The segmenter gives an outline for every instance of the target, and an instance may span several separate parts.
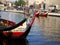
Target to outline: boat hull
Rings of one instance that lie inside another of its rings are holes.
[[[40,17],[47,17],[47,14],[40,14]]]

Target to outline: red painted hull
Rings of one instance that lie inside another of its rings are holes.
[[[47,14],[40,14],[40,17],[47,17]]]
[[[14,37],[18,37],[24,34],[24,32],[13,32],[11,36]],[[8,33],[10,32],[4,32],[2,33],[6,36],[8,36]]]
[[[14,26],[15,24],[16,23],[8,20],[2,19],[3,20],[3,24],[7,24],[9,26]],[[22,35],[23,34],[25,33],[23,32],[13,32],[11,36],[13,37],[17,37]],[[8,36],[8,33],[10,33],[5,31],[2,33],[6,36]],[[23,24],[19,25],[22,26],[23,26]]]

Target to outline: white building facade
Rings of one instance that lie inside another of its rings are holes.
[[[60,8],[60,0],[24,0],[29,2],[28,3],[29,6],[35,4],[33,3],[40,4],[42,1],[49,5],[56,5],[59,10]]]

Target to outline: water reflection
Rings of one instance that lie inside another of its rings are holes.
[[[40,18],[40,25],[41,25],[43,29],[42,32],[43,30],[42,34],[43,36],[46,40],[47,41],[60,41],[60,17],[53,17],[49,16],[46,18],[42,17],[44,18]]]
[[[3,42],[3,45],[29,45],[28,40],[23,38],[19,38],[21,39],[9,39],[4,41],[6,42]]]
[[[47,18],[45,17],[40,17],[40,19],[36,18],[30,32],[27,38],[29,42],[29,45],[60,45],[60,19],[59,21],[60,18],[58,17],[54,17],[48,16]]]

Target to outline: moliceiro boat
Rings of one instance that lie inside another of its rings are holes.
[[[47,17],[48,11],[44,10],[45,11],[40,12],[40,16],[43,17]]]
[[[5,19],[2,19],[0,21],[1,26],[4,26],[2,28],[0,28],[0,33],[2,36],[0,36],[1,38],[8,39],[8,38],[13,38],[14,39],[14,38],[26,38],[29,32],[30,32],[30,30],[34,21],[34,18],[32,20],[31,24],[27,27],[27,25],[26,25],[26,18],[24,19],[22,21],[17,24],[15,24],[15,22],[12,22],[13,21],[5,20]],[[3,37],[2,37],[3,36]]]
[[[36,11],[35,11],[34,15],[35,13],[34,17],[40,17],[38,16],[43,17],[47,17],[48,13],[47,11],[40,12]]]
[[[8,14],[6,12],[0,12],[1,13],[1,19],[0,19],[0,44],[3,45],[3,43],[7,45],[10,45],[11,43],[9,43],[13,41],[14,43],[16,42],[14,42],[16,40],[22,41],[21,39],[26,39],[27,35],[29,34],[30,30],[34,22],[35,19],[35,17],[34,18],[33,17],[29,26],[26,25],[26,22],[27,22],[27,18],[25,18],[22,14],[21,15],[18,15],[16,13],[8,12]],[[20,13],[17,13],[20,14]],[[10,14],[8,15],[8,14]],[[14,14],[12,15],[12,14]],[[11,13],[12,13],[12,14]],[[4,15],[5,14],[5,15]],[[8,17],[7,17],[8,16]]]
[[[12,29],[9,31],[3,31],[4,35],[7,36],[8,36],[9,33],[12,33],[12,35],[10,36],[14,37],[18,37],[24,34],[22,33],[25,33],[26,29],[26,22],[27,21],[23,22],[24,23],[20,25],[19,23],[20,26],[16,27],[17,28]],[[7,23],[7,25],[11,25],[8,27],[12,26],[16,25],[15,24],[11,22],[9,22],[10,24]]]
[[[41,12],[40,17],[47,17],[47,13],[42,14]]]
[[[2,19],[1,19],[0,23],[0,27],[3,27],[1,28],[0,29],[0,30],[3,36],[8,37],[9,36],[13,37],[17,37],[23,35],[23,34],[26,30],[25,31],[26,25],[26,21],[25,23],[26,19],[22,20],[20,23],[16,24],[13,22],[8,20]],[[0,35],[0,37],[1,37],[1,36]]]

